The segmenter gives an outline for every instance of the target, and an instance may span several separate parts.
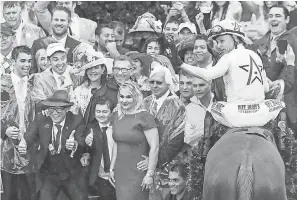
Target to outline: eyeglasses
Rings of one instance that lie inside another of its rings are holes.
[[[5,34],[0,34],[0,38],[3,40],[7,40],[9,36]]]
[[[119,73],[121,71],[123,73],[127,73],[131,70],[130,69],[122,68],[113,68],[114,73]]]
[[[63,113],[61,112],[65,109],[61,107],[57,107],[59,108],[48,108],[49,115],[50,114],[54,113],[55,110],[58,114]]]
[[[149,81],[149,84],[154,85],[155,83],[159,86],[162,85],[163,82],[161,81]]]

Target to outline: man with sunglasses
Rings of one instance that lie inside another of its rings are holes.
[[[11,53],[15,45],[16,41],[15,33],[13,31],[11,27],[8,27],[3,24],[5,23],[1,23],[1,49],[0,47],[1,52],[0,57],[1,71],[1,75],[6,73],[8,74],[11,72],[12,68],[12,66]]]
[[[48,111],[49,116],[42,116],[30,123],[24,138],[26,142],[18,147],[19,152],[22,154],[27,154],[27,149],[34,141],[38,140],[39,146],[36,159],[37,161],[37,180],[36,191],[39,191],[41,200],[56,200],[60,190],[63,190],[68,197],[72,200],[83,200],[87,199],[87,194],[85,173],[81,164],[80,163],[81,154],[83,153],[85,145],[83,135],[83,131],[79,127],[84,130],[84,126],[80,126],[82,118],[69,112],[68,112],[73,103],[68,101],[69,97],[66,91],[58,90],[51,96],[42,102]]]

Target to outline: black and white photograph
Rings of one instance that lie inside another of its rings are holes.
[[[0,67],[1,97],[0,184],[1,200],[297,200],[297,1],[42,1],[8,1],[0,0],[1,43]]]

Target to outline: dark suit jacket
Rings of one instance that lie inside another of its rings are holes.
[[[87,147],[87,151],[91,154],[91,161],[90,168],[89,181],[89,185],[93,185],[95,182],[99,172],[99,168],[101,164],[101,160],[103,155],[104,163],[104,171],[109,173],[110,163],[109,153],[107,139],[106,135],[102,133],[101,129],[97,121],[95,120],[94,120],[88,124],[86,129],[85,136],[89,134],[91,129],[93,129],[93,134],[94,132],[93,138],[93,142],[91,147]]]
[[[271,54],[270,61],[267,55],[262,56],[264,68],[266,71],[267,76],[270,80],[275,81],[273,80],[283,79],[285,83],[285,97],[286,109],[291,123],[297,123],[297,83],[295,80],[297,74],[295,68],[297,65],[297,58],[295,61],[295,66],[288,66],[282,63],[276,62],[276,49]],[[287,40],[290,45],[293,49],[295,55],[297,55],[297,27],[296,27],[284,33],[280,36],[278,40]],[[270,37],[271,33],[270,31],[264,35],[261,39],[254,42],[258,47],[261,46],[264,48],[268,49],[270,45]]]
[[[118,102],[117,97],[119,87],[116,82],[114,78],[112,77],[113,78],[109,78],[106,84],[97,90],[95,90],[92,97],[91,98],[87,108],[84,116],[85,124],[87,124],[93,120],[94,118],[95,120],[95,111],[96,101],[101,98],[109,99],[112,103],[114,108],[116,106]]]
[[[66,116],[65,123],[62,132],[61,149],[61,153],[63,153],[65,157],[64,158],[65,164],[68,170],[72,177],[76,177],[81,174],[82,166],[80,162],[81,155],[84,150],[84,142],[80,142],[83,140],[83,131],[77,129],[80,124],[82,123],[82,118],[69,112],[68,112]],[[46,158],[49,153],[49,145],[51,141],[53,123],[50,117],[44,116],[39,116],[36,120],[31,123],[30,124],[24,136],[28,146],[32,145],[36,140],[40,145],[37,152],[36,163],[37,161],[37,171],[39,171],[43,164]],[[71,151],[67,150],[65,146],[66,142],[70,135],[73,130],[77,130],[74,135],[76,141],[78,141],[78,147],[75,153],[73,158],[70,157]],[[41,188],[43,178],[41,174],[37,173],[37,189]],[[86,128],[81,125],[81,129]]]
[[[33,59],[32,66],[30,70],[30,74],[38,72],[37,65],[35,58],[36,52],[40,49],[44,48],[46,49],[49,44],[57,42],[56,41],[52,36],[48,36],[34,41],[32,47],[32,55]],[[80,42],[70,36],[67,36],[66,42],[65,45],[66,51],[68,47],[69,49],[67,56],[67,62],[69,63],[73,63],[73,51],[78,44],[80,44]]]

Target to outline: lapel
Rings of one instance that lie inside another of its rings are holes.
[[[65,123],[63,128],[62,131],[62,137],[61,141],[62,149],[66,147],[65,146],[64,144],[67,142],[65,141],[69,138],[71,131],[72,133],[71,127],[72,121],[71,123],[72,119],[72,118],[69,112],[66,115]]]
[[[159,113],[161,110],[168,108],[167,107],[167,98],[172,96],[174,95],[170,92],[162,104],[156,115],[157,117]]]
[[[41,133],[44,138],[44,147],[47,153],[48,147],[48,146],[51,142],[52,133],[53,123],[51,119],[50,118],[49,116],[47,119],[46,117],[45,124],[42,125],[44,125],[42,133]]]

